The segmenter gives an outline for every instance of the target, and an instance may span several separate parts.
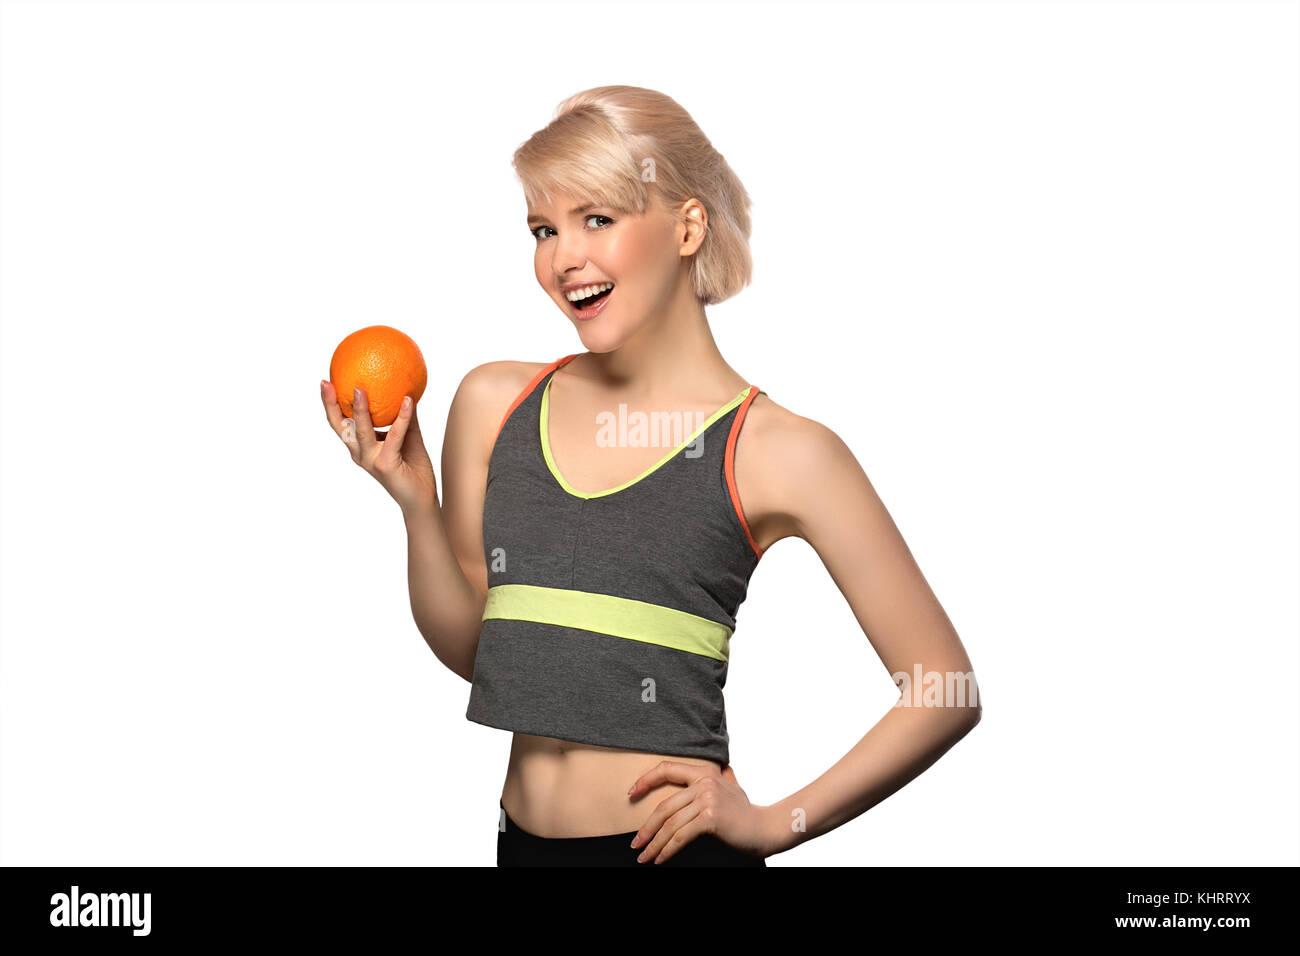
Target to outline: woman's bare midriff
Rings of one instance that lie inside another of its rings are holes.
[[[719,763],[705,758],[666,755],[590,745],[515,732],[501,802],[507,814],[521,829],[542,837],[583,837],[637,831],[663,799],[685,788],[683,784],[665,783],[631,799],[626,792],[641,775],[665,760],[723,769]]]

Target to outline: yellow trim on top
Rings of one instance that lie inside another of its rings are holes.
[[[600,593],[508,583],[489,588],[482,619],[511,619],[569,627],[663,646],[724,661],[728,659],[731,629],[725,625],[697,615],[664,606]]]
[[[748,386],[738,395],[707,418],[691,435],[687,440],[639,475],[615,487],[601,491],[589,493],[581,492],[570,485],[556,466],[550,447],[548,431],[549,409],[549,391],[553,376],[547,382],[542,395],[539,422],[541,445],[547,467],[562,489],[572,496],[584,499],[601,497],[621,491],[637,483],[656,471],[685,449],[714,422],[740,404],[748,394],[752,386]]]

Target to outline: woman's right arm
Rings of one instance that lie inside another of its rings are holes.
[[[482,520],[488,462],[498,426],[508,407],[535,369],[527,363],[504,361],[476,366],[461,381],[449,410],[442,452],[443,493],[441,506],[415,408],[402,412],[382,441],[375,439],[364,394],[354,407],[356,421],[350,425],[341,418],[332,385],[325,383],[321,391],[332,423],[352,452],[354,460],[378,480],[400,505],[408,535],[408,582],[411,608],[418,629],[435,656],[452,671],[471,681],[487,590],[487,574],[482,547]]]
[[[449,410],[441,457],[443,488],[441,508],[403,510],[408,532],[408,572],[412,611],[422,635],[441,662],[471,682],[487,591],[487,576],[482,539],[483,510],[489,459],[499,426],[511,401],[527,383],[527,364],[503,360],[478,366],[468,372],[456,391]]]

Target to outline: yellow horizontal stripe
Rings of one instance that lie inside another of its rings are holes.
[[[605,594],[518,584],[490,587],[482,619],[513,619],[581,629],[658,645],[726,661],[731,630],[726,625],[689,613],[658,605]]]

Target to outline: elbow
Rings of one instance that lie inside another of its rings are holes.
[[[980,721],[982,717],[982,694],[973,671],[969,671],[966,676],[966,680],[963,686],[956,689],[956,703],[960,704],[963,712],[962,721],[964,728],[963,733],[969,733]]]
[[[978,694],[961,706],[962,713],[960,721],[961,732],[962,736],[970,732],[980,722],[982,715],[982,701]]]
[[[959,705],[951,709],[943,717],[938,732],[944,742],[944,750],[955,745],[969,734],[981,720],[982,708],[977,701],[963,705]]]
[[[951,682],[945,685],[942,692],[947,711],[946,722],[960,737],[970,732],[982,719],[982,693],[972,671],[953,670],[945,673],[952,675]]]
[[[981,721],[983,709],[981,697],[977,692],[967,695],[957,694],[949,703],[945,710],[944,722],[954,739],[959,739],[969,733]]]

